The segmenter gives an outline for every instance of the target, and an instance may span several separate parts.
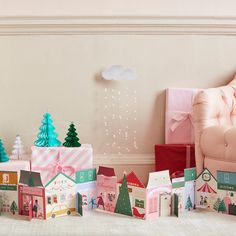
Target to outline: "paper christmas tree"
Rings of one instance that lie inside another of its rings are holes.
[[[226,212],[226,207],[224,201],[222,200],[219,205],[218,212],[222,212],[222,213]]]
[[[188,196],[185,208],[186,209],[190,210],[193,206],[192,203],[190,196]]]
[[[217,200],[214,205],[213,208],[214,209],[217,211],[218,211],[219,207],[221,201],[220,198],[217,198]]]
[[[64,141],[63,146],[68,147],[79,147],[82,145],[77,141],[79,141],[79,137],[78,139],[76,129],[73,123],[71,123],[69,128],[68,130],[67,137],[65,139],[65,143]]]
[[[22,155],[25,154],[24,148],[22,142],[21,137],[18,135],[17,135],[13,145],[13,147],[11,159],[18,159],[16,160],[22,159]]]
[[[120,191],[116,205],[115,209],[115,213],[123,214],[125,215],[132,216],[132,212],[130,200],[128,188],[127,183],[126,175],[124,175],[121,187],[120,186]]]
[[[8,155],[7,155],[5,150],[1,139],[0,140],[0,162],[5,162],[9,161],[9,159]]]
[[[61,143],[57,138],[58,136],[56,132],[55,131],[55,127],[53,126],[53,122],[49,113],[45,113],[43,117],[43,119],[41,123],[41,127],[39,129],[39,133],[37,137],[37,139],[34,144],[39,147],[56,147],[61,145]]]
[[[13,214],[14,215],[18,209],[17,206],[16,202],[14,201],[13,201],[10,207],[10,210]]]

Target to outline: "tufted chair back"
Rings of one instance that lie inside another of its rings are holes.
[[[198,175],[206,166],[215,176],[217,170],[236,171],[236,76],[228,85],[216,88],[212,88],[201,91],[196,95],[193,104],[193,120],[195,136],[195,142],[196,166]]]

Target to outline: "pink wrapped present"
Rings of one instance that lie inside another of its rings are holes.
[[[199,89],[183,88],[168,88],[166,91],[166,104],[165,127],[165,144],[190,144],[194,143],[194,135],[192,121],[192,103],[195,95],[200,91]]]
[[[11,160],[7,162],[1,162],[0,165],[0,171],[14,171],[18,173],[18,180],[19,178],[20,170],[25,170],[29,171],[30,169],[30,162],[26,160]]]
[[[79,170],[92,168],[93,162],[93,154],[91,145],[87,144],[83,144],[82,146],[77,148],[57,147],[37,147],[33,146],[32,149],[31,167],[32,171],[37,171],[41,173],[41,178],[44,185],[46,185],[57,173],[62,172],[74,179],[75,179],[75,173]]]

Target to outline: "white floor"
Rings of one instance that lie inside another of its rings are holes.
[[[219,236],[224,235],[231,236],[236,235],[236,216],[223,215],[219,213],[195,210],[194,212],[189,212],[179,218],[173,217],[165,217],[147,221],[116,215],[111,215],[101,212],[93,211],[95,212],[86,212],[86,215],[82,217],[76,216],[68,216],[45,221],[39,220],[33,220],[30,222],[23,218],[15,217],[14,218],[7,215],[0,215],[0,234],[5,236],[10,235],[38,235],[48,235],[46,236],[55,235],[89,235],[93,236],[98,235],[119,235],[126,236],[130,235],[141,236],[149,235],[168,236],[196,236]]]

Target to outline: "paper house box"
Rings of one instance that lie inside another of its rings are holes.
[[[14,215],[17,211],[18,213],[18,193],[17,189],[18,181],[18,177],[17,172],[9,171],[0,171],[0,212],[10,212]]]
[[[217,200],[217,181],[216,179],[206,167],[197,177],[196,180],[196,207],[204,208],[208,208],[213,209],[213,206],[214,204]]]
[[[69,215],[73,213],[75,213],[76,203],[76,185],[75,181],[65,174],[60,172],[52,179],[47,183],[45,187],[46,207],[46,218],[54,218],[60,216]]]
[[[234,214],[234,212],[236,201],[236,174],[235,172],[217,171],[217,200],[214,205],[214,209],[217,211],[225,212],[229,213]]]
[[[40,219],[46,219],[45,204],[45,190],[41,180],[40,173],[22,170],[20,174],[20,178],[18,188],[18,197],[19,215],[24,215],[29,217],[29,219],[35,218]]]
[[[100,209],[112,212],[114,212],[116,204],[117,194],[117,178],[115,174],[114,168],[99,166],[98,172],[97,175],[97,208]]]
[[[195,204],[196,198],[195,200],[196,188],[196,168],[189,168],[184,170],[184,179],[185,183],[184,194],[185,192],[184,201],[184,209],[189,211],[195,209]]]
[[[71,178],[75,180],[75,173],[79,170],[88,169],[93,167],[93,155],[92,146],[88,144],[84,144],[80,147],[76,147],[71,148],[67,147],[38,147],[34,146],[32,147],[31,166],[32,170],[35,171],[40,172],[43,184],[46,185],[57,173],[62,172]]]
[[[146,192],[147,190],[146,201],[146,217],[147,219],[151,217],[162,216],[167,216],[171,214],[171,203],[172,185],[170,179],[169,173],[168,169],[163,171],[149,173],[149,178],[147,187]]]
[[[126,177],[129,195],[130,201],[131,206],[133,215],[135,217],[144,219],[145,217],[146,209],[145,211],[146,203],[146,189],[144,185],[132,170]],[[117,191],[119,194],[123,179],[122,178],[119,182],[118,180],[117,189]]]
[[[96,172],[96,168],[92,168],[92,169],[83,170],[76,172],[76,192],[80,194],[81,195],[80,198],[76,200],[77,208],[76,206],[77,211],[80,215],[84,215],[83,214],[82,212],[79,212],[78,206],[80,206],[82,205],[83,210],[90,210],[95,209],[97,205],[96,200],[97,195],[96,186],[96,178],[97,180]]]
[[[185,201],[184,196],[185,198],[185,184],[184,177],[180,177],[178,178],[173,178],[172,181],[172,214],[178,216],[181,214],[179,213],[183,213],[185,208],[184,206]],[[174,199],[176,198],[175,195],[177,195],[177,199],[179,200]]]

